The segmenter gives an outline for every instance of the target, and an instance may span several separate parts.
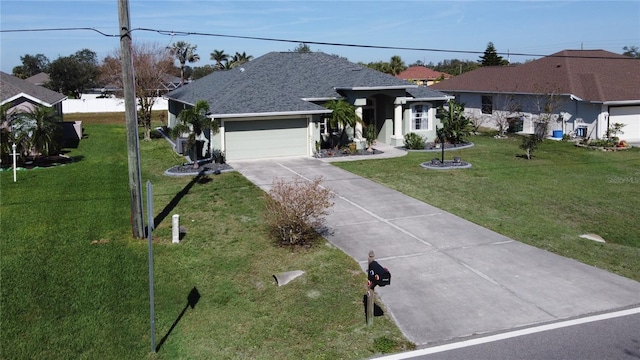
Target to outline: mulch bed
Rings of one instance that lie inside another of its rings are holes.
[[[29,170],[39,168],[46,168],[63,165],[73,162],[74,160],[73,158],[62,155],[46,156],[39,156],[34,159],[30,159],[26,161],[22,164],[18,163],[18,168],[25,169]],[[12,163],[3,163],[2,166],[3,169],[11,169],[13,165]]]

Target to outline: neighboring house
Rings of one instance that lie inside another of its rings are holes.
[[[452,76],[448,74],[443,72],[439,72],[428,68],[424,66],[412,66],[395,76],[398,78],[413,82],[418,85],[425,86],[429,86],[441,81],[442,80],[451,78]]]
[[[37,105],[54,108],[58,116],[62,119],[62,103],[67,97],[64,95],[3,72],[0,72],[0,104],[3,105],[10,103],[11,105],[8,110],[8,114],[18,111],[23,111],[27,112],[33,109]]]
[[[365,126],[372,124],[376,127],[377,141],[396,146],[403,146],[405,133],[414,132],[427,137],[435,138],[436,108],[451,98],[443,93],[402,80],[332,55],[322,53],[272,52],[231,70],[217,71],[171,92],[166,95],[169,101],[169,127],[173,126],[181,110],[193,105],[200,99],[208,101],[210,108],[210,116],[220,122],[220,132],[208,140],[208,150],[219,149],[225,152],[226,160],[235,160],[293,156],[310,156],[314,154],[316,145],[326,140],[328,135],[327,118],[331,112],[322,105],[332,99],[343,99],[356,106],[356,113],[363,119]],[[362,125],[357,125],[356,130],[356,142],[363,148]],[[353,131],[346,132],[353,137]]]
[[[25,80],[35,85],[42,86],[50,81],[50,78],[48,74],[43,72],[41,72],[37,74],[27,78]]]
[[[62,127],[62,136],[63,140],[67,146],[75,146],[82,137],[81,121],[72,122],[62,122],[63,118],[62,103],[68,98],[64,95],[46,88],[3,72],[0,72],[0,105],[10,104],[7,110],[8,116],[25,112],[29,112],[37,106],[42,106],[54,109],[55,113],[60,119]],[[3,122],[0,127],[8,126]]]
[[[553,95],[551,110],[553,120],[549,130],[582,137],[601,138],[605,136],[609,126],[615,123],[625,124],[618,138],[629,141],[640,141],[640,60],[602,50],[566,50],[517,66],[493,67],[483,67],[435,84],[431,88],[453,95],[458,102],[465,104],[465,110],[469,116],[494,122],[500,118],[521,119],[521,123],[514,128],[525,133],[532,133],[541,113],[545,113],[545,106]]]

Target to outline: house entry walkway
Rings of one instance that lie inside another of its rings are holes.
[[[640,283],[518,242],[410,197],[316,159],[310,158],[283,158],[285,159],[235,162],[230,165],[263,190],[268,191],[275,178],[292,179],[299,177],[309,180],[321,175],[324,179],[323,185],[336,193],[334,203],[326,222],[330,232],[327,239],[366,268],[369,250],[374,250],[378,261],[392,272],[392,285],[375,289],[391,315],[405,335],[420,348],[462,339],[610,311],[640,306]],[[385,154],[392,156],[394,149],[386,149]]]

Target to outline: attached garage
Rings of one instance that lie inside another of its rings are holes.
[[[224,122],[224,138],[226,159],[230,161],[251,159],[310,155],[309,151],[310,147],[308,137],[308,119],[304,118],[289,119],[247,120],[228,120]]]
[[[620,123],[626,125],[622,128],[623,134],[618,134],[618,136],[621,140],[632,141],[640,141],[640,106],[625,106],[621,107],[609,107],[609,124]]]

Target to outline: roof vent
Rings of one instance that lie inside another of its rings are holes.
[[[240,70],[240,72],[244,72],[245,70],[245,69],[241,67]]]

